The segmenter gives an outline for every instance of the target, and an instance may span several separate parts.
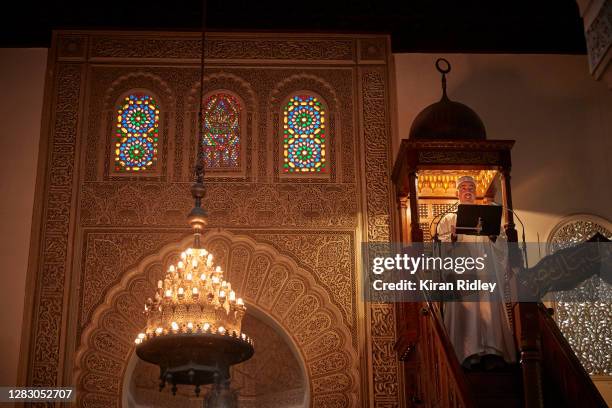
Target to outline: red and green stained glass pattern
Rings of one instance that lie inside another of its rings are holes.
[[[283,173],[319,173],[326,172],[326,152],[325,111],[323,106],[316,97],[307,95],[296,95],[290,99],[283,111],[283,140],[284,154]]]
[[[115,162],[115,170],[122,172],[132,172],[143,171],[151,169],[157,159],[158,132],[159,112],[157,105],[153,98],[144,94],[133,94],[126,97],[117,112]]]
[[[205,102],[204,109],[204,118],[203,141],[202,146],[204,155],[205,167],[212,169],[235,169],[240,167],[240,106],[237,100],[229,94],[221,93],[212,94]]]

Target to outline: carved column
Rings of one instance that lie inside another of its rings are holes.
[[[518,241],[517,232],[515,228],[514,219],[513,213],[511,211],[513,210],[512,197],[510,181],[510,168],[508,167],[502,170],[502,193],[504,208],[508,210],[504,212],[504,220],[505,222],[504,227],[507,237],[508,243],[514,243]]]
[[[397,201],[399,214],[400,224],[400,242],[406,242],[410,239],[409,226],[409,219],[407,211],[408,211],[408,198],[404,196],[398,195]]]
[[[523,378],[524,400],[526,408],[543,407],[543,400],[541,374],[541,339],[538,318],[537,303],[517,303],[514,308],[514,319],[517,323],[516,332],[520,354],[520,361]],[[510,167],[505,167],[502,171],[502,192],[505,210],[505,229],[509,245],[510,254],[518,252],[517,243],[518,239],[511,210],[513,209],[510,179]],[[519,258],[510,256],[510,259],[521,259],[519,254]]]
[[[411,242],[423,242],[423,232],[420,227],[419,220],[419,216],[417,200],[417,181],[416,170],[410,170],[408,177],[409,189],[410,205],[411,233]]]

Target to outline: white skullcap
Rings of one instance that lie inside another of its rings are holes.
[[[475,185],[476,185],[476,182],[473,177],[469,176],[463,176],[458,178],[456,183],[456,187],[459,188],[460,184],[465,182],[469,182]]]

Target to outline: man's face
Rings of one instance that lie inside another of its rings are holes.
[[[460,183],[457,189],[457,194],[460,204],[474,204],[476,197],[476,188],[475,184],[469,181],[465,181]]]

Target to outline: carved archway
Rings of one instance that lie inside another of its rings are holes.
[[[216,257],[218,263],[224,267],[233,286],[244,297],[247,304],[259,310],[280,327],[298,352],[305,368],[311,406],[340,407],[355,406],[357,402],[359,373],[357,357],[351,346],[351,334],[342,320],[341,311],[332,303],[325,291],[315,280],[312,272],[300,266],[288,256],[282,255],[270,245],[259,243],[250,238],[223,231],[211,231],[206,235],[204,244]],[[122,280],[109,291],[103,303],[96,308],[90,323],[83,332],[75,361],[75,383],[78,388],[79,407],[120,407],[123,381],[133,350],[133,340],[145,323],[142,309],[145,299],[152,294],[156,282],[166,264],[166,260],[190,244],[190,237],[181,242],[169,245],[157,253],[144,258],[137,267],[125,272]]]
[[[257,353],[248,361],[232,368],[231,372],[232,380],[231,388],[239,392],[239,407],[244,408],[304,408],[309,406],[309,398],[306,383],[306,367],[292,341],[285,335],[277,324],[254,306],[250,304],[241,328],[257,340]],[[203,396],[199,398],[194,395],[194,387],[180,386],[175,397],[169,392],[159,392],[159,367],[141,361],[133,352],[123,380],[123,396],[122,403],[124,408],[136,408],[156,406],[171,408],[201,408]]]
[[[612,286],[602,281],[597,277],[591,277],[571,291],[559,292],[554,294],[555,319],[559,327],[585,369],[590,375],[612,377],[612,363],[610,359],[612,348],[608,340],[611,334],[612,320],[610,316],[610,305],[607,300],[612,294]],[[551,254],[558,250],[582,243],[597,232],[612,240],[612,222],[602,217],[591,214],[575,214],[566,217],[553,227],[549,235],[547,243],[547,252]],[[600,301],[577,301],[584,293],[599,293]]]

